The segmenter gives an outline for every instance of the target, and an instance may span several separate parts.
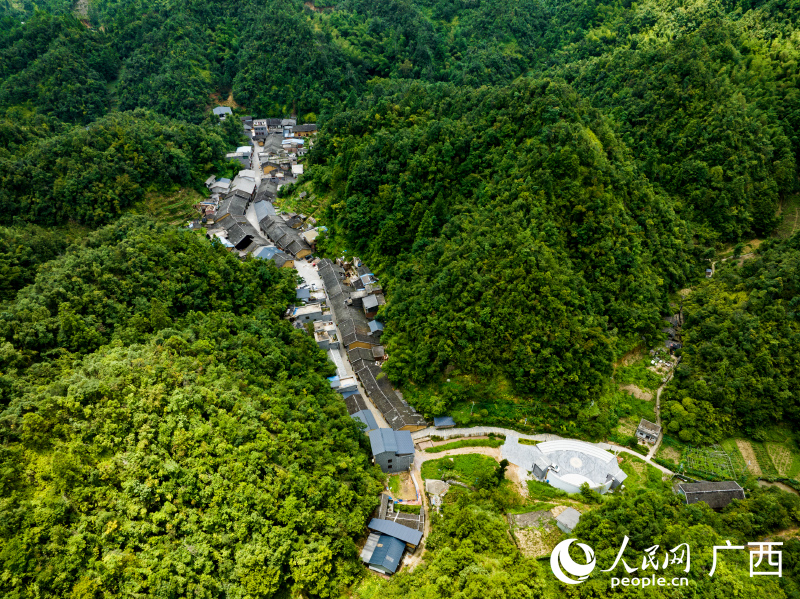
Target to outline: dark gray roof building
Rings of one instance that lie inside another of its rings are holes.
[[[297,231],[287,226],[284,220],[280,216],[272,215],[261,220],[259,224],[262,230],[273,243],[284,251],[293,255],[299,259],[311,253],[311,248],[307,242],[301,237]]]
[[[359,360],[358,364],[353,366],[354,372],[361,382],[366,392],[389,425],[396,430],[418,430],[426,426],[425,419],[420,415],[403,400],[397,394],[391,386],[380,367],[375,365],[374,361]]]
[[[369,409],[367,404],[363,397],[359,394],[355,394],[345,398],[346,406],[349,414],[353,415],[358,412],[366,410],[368,411]]]
[[[718,482],[682,483],[678,485],[679,493],[685,497],[687,505],[699,502],[705,502],[713,509],[718,510],[726,507],[729,503],[735,499],[744,500],[745,496],[743,488],[736,481],[724,481]]]
[[[450,416],[443,416],[439,417],[434,417],[434,426],[437,428],[451,428],[455,426],[455,420]]]

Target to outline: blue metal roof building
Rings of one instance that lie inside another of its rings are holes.
[[[369,568],[389,574],[395,573],[400,564],[405,547],[405,543],[391,536],[385,535],[381,535],[369,561]]]
[[[373,518],[368,525],[369,529],[382,535],[387,535],[393,537],[414,548],[418,545],[423,536],[422,532],[392,521]]]
[[[440,417],[434,417],[434,426],[437,428],[450,428],[455,426],[455,422],[453,418],[449,416],[444,416]]]
[[[366,432],[378,429],[378,425],[373,414],[368,410],[363,410],[358,412],[351,415],[350,417],[358,420],[362,422],[366,425]]]
[[[280,252],[279,248],[272,246],[265,246],[260,248],[253,252],[253,256],[257,258],[264,259],[269,259],[273,258],[276,254]]]

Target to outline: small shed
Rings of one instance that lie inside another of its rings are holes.
[[[309,301],[311,293],[309,289],[296,289],[296,299],[301,300],[307,302]]]
[[[661,426],[642,418],[636,430],[636,436],[648,443],[655,444],[660,435],[662,430]]]
[[[368,323],[368,325],[370,329],[371,334],[384,330],[384,324],[378,321],[374,320]]]
[[[439,417],[434,417],[434,426],[438,429],[452,428],[455,427],[455,423],[454,419],[450,416],[443,416]]]
[[[705,502],[713,509],[718,510],[722,509],[735,499],[744,500],[745,496],[743,488],[736,481],[723,481],[718,482],[682,483],[678,485],[678,493],[684,497],[687,504],[691,504],[699,502]]]
[[[580,512],[571,507],[567,507],[556,519],[556,523],[559,529],[560,529],[567,534],[571,534],[577,525],[581,516]]]
[[[707,278],[711,278],[713,275],[713,269],[709,268],[707,268],[705,272]]]
[[[227,116],[232,114],[232,108],[225,106],[218,106],[213,109],[213,114],[218,117],[224,121]]]

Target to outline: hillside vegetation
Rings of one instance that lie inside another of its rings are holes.
[[[142,220],[128,219],[92,234],[87,243],[50,262],[5,310],[0,327],[0,493],[0,572],[3,597],[28,597],[33,586],[41,597],[93,597],[128,594],[158,597],[195,595],[280,596],[290,592],[327,596],[353,581],[357,571],[355,541],[377,500],[380,484],[364,453],[365,439],[324,377],[331,368],[311,340],[277,318],[294,292],[293,275],[260,261],[243,262],[192,233],[165,229]]]

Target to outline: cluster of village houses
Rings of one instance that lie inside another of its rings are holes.
[[[313,335],[316,342],[337,366],[337,375],[329,379],[332,388],[342,395],[351,417],[363,422],[372,448],[373,460],[387,473],[400,473],[411,469],[415,452],[411,432],[427,427],[425,419],[415,411],[391,385],[381,369],[387,356],[380,342],[383,326],[375,317],[380,306],[385,304],[383,290],[376,276],[357,257],[349,261],[324,259],[304,267],[316,269],[321,284],[298,286],[296,305],[289,308],[286,315],[298,329]],[[297,163],[313,142],[317,125],[297,125],[295,119],[257,119],[242,117],[243,130],[251,139],[251,145],[240,147],[227,155],[228,159],[239,162],[242,168],[233,180],[210,177],[206,182],[210,197],[197,205],[202,217],[189,226],[206,228],[208,237],[218,241],[243,258],[250,255],[258,259],[272,260],[278,267],[300,269],[300,260],[312,261],[317,237],[326,227],[318,227],[314,218],[301,214],[280,212],[273,206],[281,185],[294,183],[303,172],[303,165]],[[361,557],[369,568],[384,574],[394,573],[400,565],[404,552],[416,550],[423,536],[425,512],[421,505],[419,515],[395,511],[392,499],[384,494],[375,516],[368,524],[370,533]],[[379,428],[368,401],[378,409],[390,428]],[[229,108],[220,107],[213,112],[222,120],[233,117]],[[350,363],[353,376],[348,376],[343,364],[345,359]],[[359,381],[367,398],[359,392]]]
[[[240,162],[242,168],[233,180],[212,176],[205,182],[210,197],[198,204],[200,218],[189,225],[195,228],[206,227],[209,238],[215,238],[232,251],[237,251],[242,258],[251,254],[257,258],[272,260],[279,267],[293,267],[294,260],[307,258],[313,253],[316,237],[324,228],[317,228],[315,219],[294,213],[278,213],[273,203],[282,185],[294,183],[303,172],[303,165],[297,162],[307,151],[306,143],[311,144],[317,128],[315,124],[297,125],[295,119],[257,119],[247,116],[241,118],[244,133],[251,139],[251,145],[242,146],[227,155],[228,160]],[[220,119],[231,118],[231,110],[226,107],[218,107],[213,110]]]
[[[428,426],[425,419],[404,400],[401,393],[392,387],[381,367],[387,358],[381,339],[384,325],[375,318],[380,307],[385,304],[382,286],[371,269],[358,258],[350,260],[340,259],[334,260],[321,259],[315,264],[322,288],[305,285],[297,290],[298,303],[286,312],[297,328],[313,333],[316,342],[337,366],[337,375],[329,378],[331,386],[342,395],[351,417],[363,423],[370,442],[374,462],[386,473],[399,473],[410,470],[416,450],[410,433]],[[360,557],[369,568],[385,574],[395,573],[406,550],[414,551],[422,538],[426,510],[420,505],[420,514],[412,514],[395,511],[388,495],[382,495],[382,502],[377,514],[368,524],[370,534]],[[374,406],[390,427],[380,428],[367,400]],[[354,376],[348,376],[343,366],[344,358],[350,363]],[[363,397],[359,389],[359,381],[368,399]]]

